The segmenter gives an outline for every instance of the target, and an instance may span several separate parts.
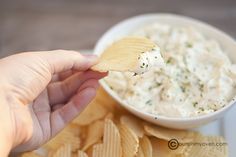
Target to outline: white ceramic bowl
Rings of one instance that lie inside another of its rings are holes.
[[[121,22],[114,26],[103,35],[97,43],[95,49],[95,54],[100,55],[106,47],[107,45],[111,44],[114,40],[128,35],[133,30],[154,22],[166,23],[175,26],[191,26],[202,32],[206,37],[209,37],[218,41],[233,63],[236,63],[236,42],[229,36],[225,33],[209,25],[194,19],[187,17],[177,15],[169,14],[146,14],[127,19]],[[213,113],[210,113],[202,116],[185,118],[172,118],[164,116],[160,116],[148,113],[138,109],[130,105],[126,104],[115,92],[111,90],[105,82],[101,79],[101,84],[104,89],[125,108],[137,116],[143,119],[156,124],[167,127],[171,128],[182,129],[186,129],[196,127],[207,123],[217,119],[223,116],[226,112],[228,110],[232,107],[235,102],[232,101],[227,105],[223,108]]]

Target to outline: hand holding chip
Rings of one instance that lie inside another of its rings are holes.
[[[88,103],[92,100],[96,93],[96,89],[98,88],[98,80],[106,75],[106,73],[96,72],[89,70],[97,61],[97,57],[92,55],[83,56],[77,52],[72,51],[56,50],[57,51],[45,52],[35,52],[18,54],[4,58],[0,60],[0,71],[2,76],[0,79],[0,109],[0,122],[1,120],[0,129],[0,148],[1,156],[7,155],[12,148],[14,148],[14,152],[19,152],[33,149],[44,143],[64,128],[64,126],[79,114]]]

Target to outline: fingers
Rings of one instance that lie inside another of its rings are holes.
[[[65,125],[75,118],[96,95],[96,91],[98,87],[98,80],[92,79],[90,79],[85,82],[79,91],[67,104],[53,112],[51,116],[52,135],[54,135],[60,131],[61,129],[65,127]]]
[[[98,80],[103,77],[106,76],[106,73],[103,73],[91,71],[85,71],[87,72],[77,73],[75,74],[61,82],[56,82],[49,85],[48,88],[49,101],[51,105],[57,104],[60,103],[65,103],[78,89],[85,81],[90,79],[94,79]]]
[[[53,74],[65,71],[72,69],[80,71],[84,71],[88,69],[93,65],[97,63],[97,59],[99,59],[94,55],[89,55],[85,56],[75,51],[59,50],[53,50],[55,51],[40,52],[36,52],[38,56],[42,58],[49,66],[49,71],[50,69],[51,74]]]
[[[52,82],[62,81],[69,77],[70,76],[76,73],[79,73],[79,71],[71,70],[70,70],[56,74],[53,75],[51,81]]]

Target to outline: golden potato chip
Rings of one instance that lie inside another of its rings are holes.
[[[229,153],[228,152],[228,147],[227,143],[223,137],[217,136],[208,136],[206,137],[209,149],[209,152],[208,150],[207,154],[209,157],[211,156],[218,157],[228,157]]]
[[[105,108],[110,112],[114,113],[115,112],[117,107],[117,102],[104,90],[101,86],[98,90],[97,94],[94,101],[97,105],[101,105]]]
[[[99,120],[97,121],[96,121],[93,123],[89,125],[88,130],[87,137],[85,141],[85,143],[82,149],[84,151],[90,147],[92,145],[96,143],[102,138],[104,126],[104,121]]]
[[[79,137],[80,136],[76,136],[74,135],[78,133],[75,130],[75,128],[71,128],[71,126],[68,126],[55,136],[55,137],[45,144],[46,149],[56,149],[63,145],[64,144],[70,142],[72,149],[72,151],[75,151],[79,149],[80,147],[81,141]]]
[[[23,155],[20,156],[22,157],[41,157],[43,156],[39,155],[36,153],[32,151],[33,152],[28,152],[23,154]]]
[[[204,136],[200,134],[198,134],[195,138],[193,142],[190,143],[193,143],[189,146],[186,146],[183,153],[184,153],[185,156],[197,157],[201,156],[205,156],[209,150],[209,147],[206,145],[202,145],[207,143],[207,137]]]
[[[81,133],[81,129],[79,125],[71,123],[72,124],[67,125],[63,130],[65,132],[71,133],[75,136],[79,136]]]
[[[228,147],[226,142],[222,137],[216,136],[205,136],[199,133],[198,133],[194,141],[192,141],[190,146],[184,146],[183,153],[184,151],[185,156],[191,156],[195,157],[199,156],[214,157],[224,157],[228,156]],[[218,144],[223,144],[220,146],[216,144]]]
[[[113,120],[114,118],[114,114],[111,112],[109,112],[105,117],[105,119],[108,119]]]
[[[206,151],[204,149],[203,154],[205,151],[205,157],[228,157],[228,154],[225,154],[214,149],[210,149]]]
[[[178,154],[174,152],[176,151],[170,149],[168,146],[168,141],[167,141],[160,139],[152,137],[150,140],[151,140],[152,147],[153,153],[152,152],[152,157],[176,157],[177,155]]]
[[[122,155],[121,143],[121,139],[119,131],[115,124],[110,120],[108,119],[105,120],[104,130],[103,139],[103,143],[101,144],[97,144],[93,146],[93,157],[121,157]]]
[[[168,141],[172,139],[175,139],[179,141],[180,142],[187,142],[192,141],[195,136],[196,133],[192,131],[180,130],[170,129],[155,125],[145,125],[144,128],[145,132],[149,135],[154,136],[158,138],[163,139]]]
[[[186,143],[190,145],[185,145],[187,144],[181,146],[182,150],[182,154],[185,156],[198,157],[198,156],[211,157],[227,157],[228,155],[228,149],[227,145],[225,145],[222,147],[219,147],[215,145],[218,143],[225,143],[225,141],[222,137],[210,136],[203,136],[202,134],[198,133],[192,142],[188,143]],[[226,146],[225,148],[224,146]]]
[[[142,37],[125,37],[115,42],[110,46],[108,46],[100,56],[98,64],[94,65],[91,69],[97,71],[103,72],[110,71],[134,71],[137,67],[139,63],[139,59],[138,59],[141,53],[145,52],[150,51],[156,47],[156,44],[152,41],[146,38]]]
[[[55,150],[48,154],[50,155],[47,156],[52,157],[71,157],[71,145],[69,144],[63,144],[62,146]]]
[[[97,104],[95,100],[93,101],[92,101],[80,115],[74,120],[73,119],[73,123],[77,124],[81,126],[87,125],[95,121],[104,118],[107,113],[107,112],[106,108],[99,104]]]
[[[121,138],[122,152],[123,156],[128,157],[135,157],[133,156],[137,155],[139,144],[139,140],[137,135],[129,128],[125,125],[122,125],[122,123],[119,127],[120,132],[121,136]]]
[[[106,110],[114,115],[118,115],[126,113],[128,113],[127,110],[126,110],[117,103],[117,101],[116,101],[109,95],[108,94],[103,88],[99,88],[97,93],[98,93],[94,101],[96,101],[94,102],[98,105],[100,105],[107,109]]]
[[[168,143],[163,143],[164,144],[160,143],[165,141],[163,140],[152,137],[151,139],[151,143],[153,148],[153,153],[152,157],[166,157],[170,156],[170,150],[165,147],[166,146],[164,145]]]
[[[103,144],[97,144],[93,146],[93,148],[92,157],[102,157],[107,156],[104,154],[106,154],[104,150],[105,149]]]
[[[144,134],[144,130],[141,124],[140,123],[141,120],[139,121],[133,117],[129,116],[121,116],[120,121],[121,124],[125,125],[131,129],[132,129],[132,130],[137,136],[141,138],[141,136],[142,138]]]
[[[92,157],[93,155],[92,156],[93,152],[93,147],[95,145],[90,146],[86,151],[86,152],[88,156],[88,157]],[[102,143],[102,140],[101,140],[97,143]]]
[[[136,157],[145,157],[143,150],[144,149],[140,146],[139,145],[138,151]],[[152,157],[152,156],[151,155],[151,157]]]
[[[77,154],[77,157],[88,157],[88,155],[83,151],[79,150]]]
[[[143,153],[145,157],[152,157],[152,146],[151,142],[147,136],[143,136],[140,140],[140,146],[142,147]]]

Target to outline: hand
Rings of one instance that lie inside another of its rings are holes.
[[[34,149],[43,144],[65,127],[65,125],[75,118],[93,98],[99,85],[98,84],[98,80],[106,75],[106,73],[100,73],[89,70],[89,68],[97,62],[97,57],[90,55],[85,56],[73,51],[55,50],[57,51],[23,53],[11,56],[0,60],[0,115],[0,139],[5,139],[7,143],[0,144],[0,152],[4,152],[3,147],[10,147],[8,153],[12,147],[14,152],[20,152]]]

